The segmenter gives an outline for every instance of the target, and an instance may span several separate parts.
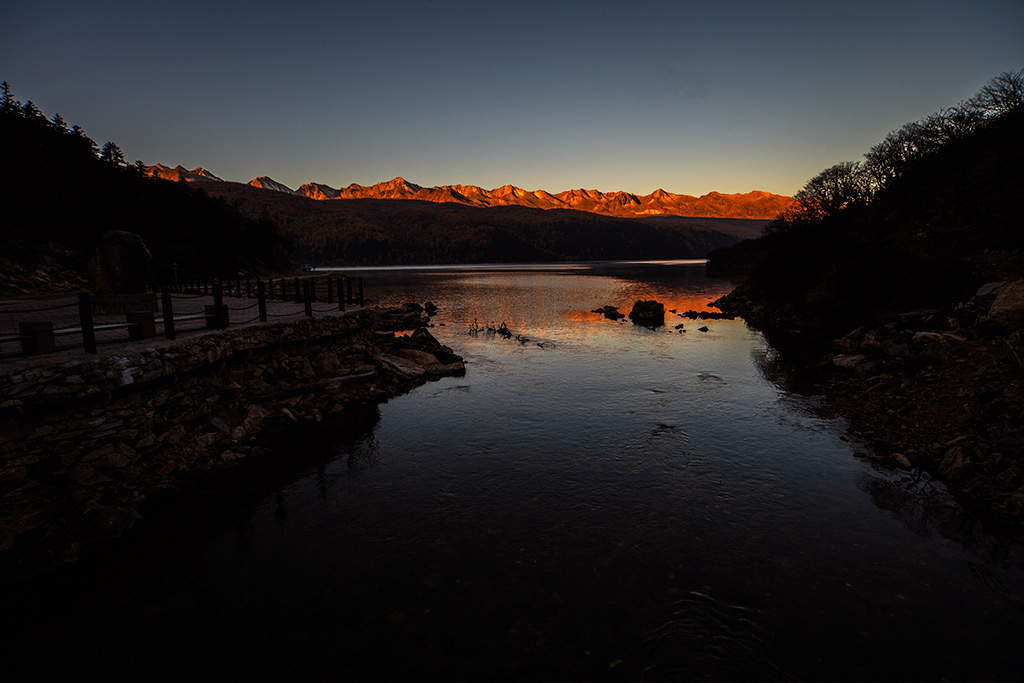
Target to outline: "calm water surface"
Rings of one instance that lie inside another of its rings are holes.
[[[431,300],[440,307],[432,333],[468,359],[467,375],[434,382],[352,419],[279,444],[288,464],[226,488],[217,500],[153,525],[149,532],[61,575],[29,586],[23,594],[48,606],[20,615],[34,635],[17,645],[43,669],[60,661],[117,674],[169,679],[408,680],[438,676],[452,680],[1021,680],[1024,577],[1019,543],[989,535],[928,477],[875,469],[845,437],[842,422],[816,417],[812,398],[790,394],[773,381],[787,373],[763,338],[740,321],[689,321],[669,312],[666,326],[651,330],[589,312],[608,303],[627,312],[635,300],[654,298],[679,312],[702,308],[732,286],[705,278],[701,264],[667,263],[460,269],[362,271],[368,295],[381,305]],[[472,328],[503,323],[522,339],[509,339]]]

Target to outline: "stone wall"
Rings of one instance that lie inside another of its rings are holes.
[[[261,449],[261,434],[294,423],[317,422],[359,406],[382,402],[432,378],[464,372],[463,360],[441,345],[423,328],[404,336],[378,331],[373,314],[352,313],[220,331],[159,345],[134,345],[97,358],[80,355],[58,362],[37,359],[19,362],[0,381],[0,572],[24,574],[76,557],[80,545],[121,534],[140,519],[140,506],[174,492],[205,474],[235,468]]]

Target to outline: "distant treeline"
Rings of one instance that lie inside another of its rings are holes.
[[[963,299],[984,280],[1019,277],[1023,270],[1024,226],[1020,223],[1024,148],[1024,70],[998,75],[970,100],[894,131],[857,161],[841,162],[819,173],[795,196],[798,205],[769,224],[766,236],[711,253],[709,267],[712,272],[744,272],[750,277],[741,290],[752,298],[773,308],[816,319],[834,332],[900,311]]]
[[[506,262],[538,262],[624,259],[703,258],[712,249],[736,242],[736,238],[695,221],[688,225],[684,219],[653,224],[638,220],[609,217],[581,211],[537,209],[517,206],[483,207],[403,200],[356,199],[319,201],[234,183],[210,183],[209,192],[219,194],[248,215],[267,217],[283,227],[294,242],[297,258],[319,264],[368,265]],[[755,227],[730,225],[726,228],[753,231]]]
[[[245,271],[277,271],[289,266],[289,241],[270,221],[249,219],[221,200],[189,185],[143,177],[141,161],[129,166],[117,144],[108,141],[101,149],[77,126],[69,126],[58,113],[48,120],[31,101],[17,102],[4,81],[0,106],[0,186],[4,191],[3,219],[0,223],[0,241],[16,246],[20,254],[31,254],[31,245],[69,249],[78,256],[78,263],[64,264],[83,272],[103,232],[114,229],[140,234],[153,256],[155,273],[167,273],[174,263],[180,272],[219,276]]]

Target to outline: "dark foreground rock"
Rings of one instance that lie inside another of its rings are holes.
[[[375,309],[370,313],[373,317],[373,323],[376,329],[391,331],[403,331],[412,330],[429,324],[429,314],[423,305],[415,303],[407,303],[400,307],[388,309]]]
[[[101,357],[82,354],[56,361],[40,358],[10,364],[0,383],[0,577],[24,576],[76,559],[95,542],[118,536],[136,527],[151,508],[164,505],[244,466],[257,466],[268,453],[266,436],[307,424],[327,422],[398,396],[432,379],[466,372],[462,359],[422,327],[405,336],[378,329],[375,314],[359,313],[232,329],[150,347],[134,345]]]
[[[1024,281],[986,284],[971,300],[942,309],[906,311],[878,324],[858,328],[824,346],[812,344],[814,390],[822,393],[830,409],[847,420],[851,434],[863,444],[866,456],[894,467],[924,469],[946,484],[951,491],[990,522],[1017,531],[1024,530],[1024,356],[1022,337]],[[798,316],[782,316],[735,293],[715,303],[724,309],[741,315],[783,346],[816,337],[820,329],[802,325]]]
[[[638,300],[634,304],[628,316],[634,324],[654,327],[664,325],[665,309],[663,304],[655,300],[644,301]]]
[[[617,307],[606,305],[600,308],[592,310],[592,312],[604,315],[605,318],[612,320],[619,320],[626,317],[625,314],[621,313]]]

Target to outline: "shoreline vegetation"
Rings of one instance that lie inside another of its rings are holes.
[[[1024,71],[999,75],[968,101],[893,132],[866,154],[863,161],[839,163],[814,177],[797,196],[798,205],[772,223],[763,237],[710,253],[708,273],[745,278],[741,285],[714,304],[760,328],[782,355],[811,368],[811,392],[822,395],[829,409],[849,421],[851,436],[864,446],[867,457],[890,466],[928,471],[992,526],[1018,534],[1024,529],[1024,230],[1018,212],[1024,150]]]

